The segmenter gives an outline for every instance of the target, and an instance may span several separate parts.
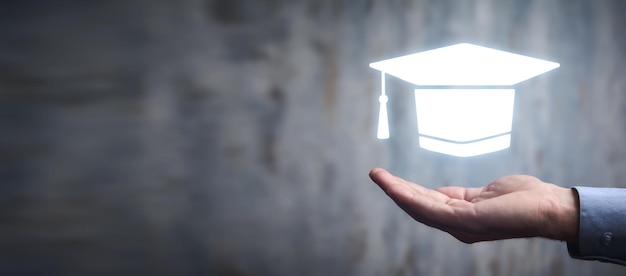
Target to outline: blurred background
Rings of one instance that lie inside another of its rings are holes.
[[[377,165],[411,181],[433,188],[446,185],[481,186],[507,174],[531,174],[562,186],[626,187],[626,38],[626,2],[582,0],[362,1],[304,0],[60,1],[3,1],[0,10],[0,275],[624,275],[626,267],[569,258],[565,243],[540,239],[511,240],[467,245],[416,222],[394,205],[366,174]],[[387,78],[391,140],[376,140],[380,73],[368,67],[370,62],[461,42],[468,42],[561,63],[560,68],[517,85],[511,149],[472,158],[456,158],[419,149],[412,85],[391,77]]]

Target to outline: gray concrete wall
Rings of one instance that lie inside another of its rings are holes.
[[[12,1],[0,9],[0,275],[88,275],[624,275],[626,269],[615,265],[569,259],[564,243],[539,239],[517,240],[466,245],[415,222],[394,205],[366,176],[370,168],[380,165],[407,179],[432,187],[447,185],[482,186],[499,176],[516,173],[531,174],[560,185],[626,187],[626,81],[623,77],[626,61],[626,4],[622,1],[533,1],[519,0],[431,1],[244,1],[197,1]],[[561,68],[517,86],[512,144],[509,150],[473,158],[454,158],[418,149],[411,85],[389,77],[391,140],[381,141],[375,138],[379,78],[368,62],[459,42],[470,42],[561,62]]]

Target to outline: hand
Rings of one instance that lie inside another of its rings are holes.
[[[449,233],[460,241],[467,243],[514,238],[541,237],[572,242],[577,242],[578,234],[578,199],[574,190],[543,182],[535,177],[523,175],[506,176],[496,180],[484,187],[478,188],[451,187],[442,187],[435,190],[428,189],[395,176],[383,169],[375,168],[370,173],[371,179],[379,185],[396,204],[417,221]]]

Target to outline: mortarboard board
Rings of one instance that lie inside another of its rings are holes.
[[[381,89],[379,119],[377,138],[382,139],[389,138],[387,107],[388,98],[385,89],[385,75],[389,74],[422,88],[415,89],[415,96],[420,148],[456,156],[473,156],[509,148],[515,90],[511,86],[559,67],[558,63],[543,60],[466,43],[449,46],[371,63],[370,67],[381,71]]]

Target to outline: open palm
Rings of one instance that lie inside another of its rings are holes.
[[[515,175],[503,177],[481,188],[443,187],[436,190],[429,189],[395,176],[383,169],[377,168],[370,171],[370,176],[396,203],[402,209],[417,221],[447,232],[465,243],[513,238],[532,237],[538,236],[568,241],[575,240],[577,236],[577,209],[575,196],[572,190],[543,182],[535,177],[524,175]]]

